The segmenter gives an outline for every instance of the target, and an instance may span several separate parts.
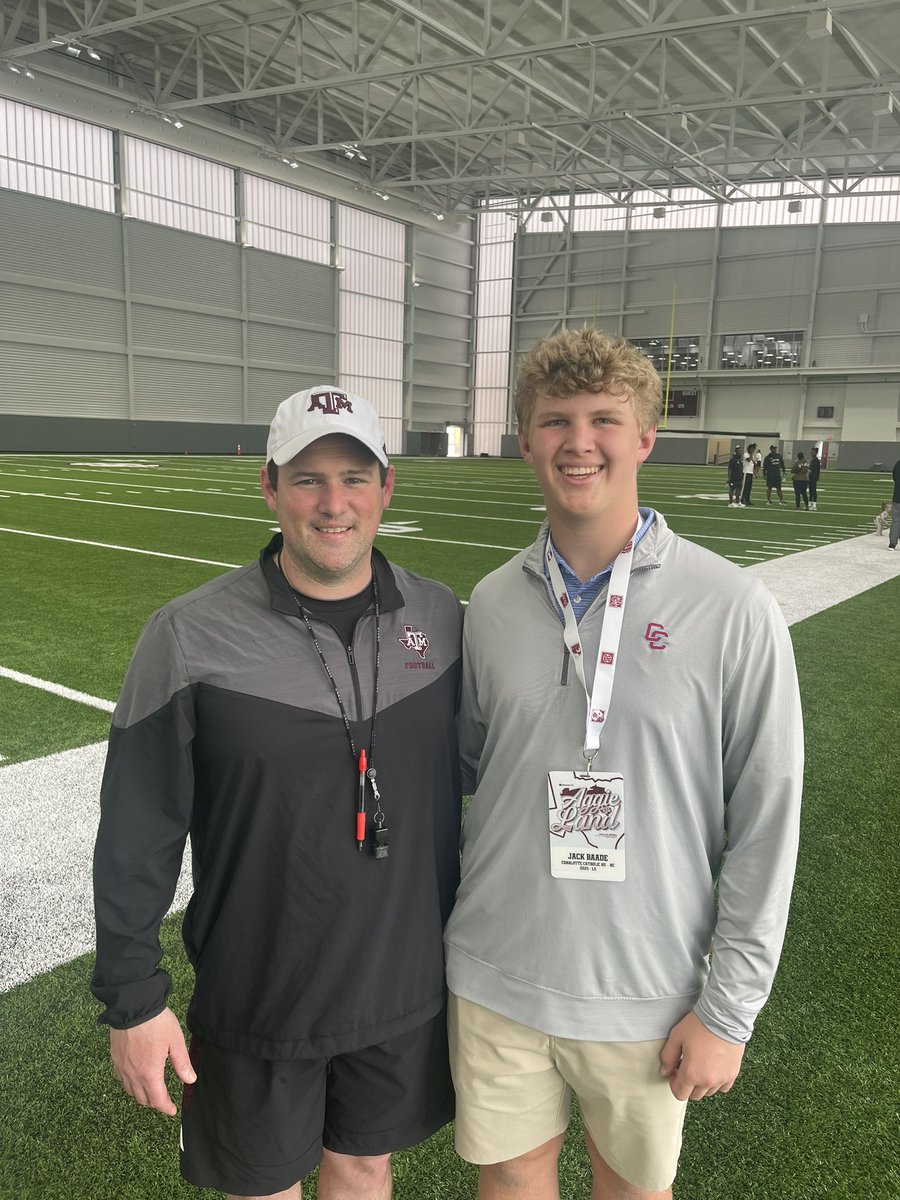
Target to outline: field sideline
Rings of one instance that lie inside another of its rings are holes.
[[[0,582],[4,616],[0,629],[0,845],[0,942],[9,991],[0,995],[0,1200],[71,1196],[83,1200],[202,1196],[177,1180],[173,1125],[135,1108],[111,1082],[86,985],[87,958],[15,972],[42,939],[37,964],[68,959],[67,937],[90,916],[68,890],[88,851],[96,807],[95,780],[112,706],[136,636],[150,612],[165,600],[255,556],[274,526],[258,490],[259,459],[80,456],[0,456],[0,537],[8,566]],[[894,838],[900,757],[892,732],[900,716],[895,664],[900,635],[900,581],[895,577],[792,627],[804,697],[809,752],[801,865],[783,969],[734,1093],[691,1109],[679,1200],[812,1200],[821,1196],[894,1200],[900,1191],[896,1130],[897,1062],[894,1013],[898,938]],[[531,541],[542,515],[541,498],[526,466],[517,460],[398,460],[395,497],[378,542],[394,561],[446,581],[464,601],[479,578]],[[872,520],[892,486],[883,473],[824,474],[817,514],[764,505],[765,487],[757,480],[751,510],[727,508],[723,468],[646,466],[640,474],[641,501],[661,510],[676,530],[742,565],[765,564],[823,546],[838,558],[847,539],[880,556],[888,539],[874,537]],[[447,1131],[398,1159],[396,1200],[463,1200],[474,1195],[474,1174],[454,1157]],[[586,1200],[589,1193],[584,1155],[572,1147],[564,1161],[564,1200]],[[173,917],[165,930],[182,1008],[189,984]],[[49,814],[57,813],[39,852],[21,856],[28,835]],[[47,913],[25,939],[14,914],[22,902]],[[826,587],[829,556],[809,556]]]

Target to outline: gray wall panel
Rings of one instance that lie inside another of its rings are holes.
[[[124,348],[126,337],[125,300],[91,293],[83,288],[75,292],[71,290],[54,290],[51,286],[37,287],[0,280],[0,336],[11,340],[16,333],[38,338],[45,343],[65,338],[86,342],[112,343]]]
[[[470,425],[472,418],[472,345],[474,334],[475,249],[471,238],[415,228],[411,233],[409,245],[412,276],[418,285],[411,290],[407,327],[408,398],[406,412],[410,431],[441,431],[448,423]]]
[[[448,263],[453,263],[462,268],[468,275],[473,259],[473,244],[471,239],[417,227],[414,232],[416,261],[421,262],[427,259]]]
[[[127,360],[124,354],[104,353],[92,350],[46,346],[19,347],[9,345],[0,347],[2,355],[2,407],[7,412],[51,416],[128,416]]]
[[[12,191],[0,190],[0,237],[2,241],[2,268],[4,272],[17,272],[50,280],[60,280],[81,286],[122,290],[123,276],[120,249],[119,217],[85,208]]]
[[[868,441],[866,442],[841,442],[838,461],[839,469],[848,470],[874,470],[890,472],[900,457],[900,447],[896,443],[880,441]],[[890,500],[890,484],[885,487],[885,499]]]
[[[206,424],[199,422],[165,422],[142,420],[120,420],[62,417],[49,421],[45,418],[0,415],[0,444],[6,452],[78,454],[102,453],[125,454],[234,454],[239,444],[243,454],[263,456],[265,449],[268,425]]]
[[[250,313],[274,317],[304,325],[310,324],[328,328],[333,325],[336,293],[336,271],[331,267],[280,256],[266,251],[248,249],[243,251],[247,278],[247,306]]]
[[[811,347],[811,362],[818,367],[829,367],[838,368],[852,366],[864,366],[872,362],[870,339],[849,336],[845,337],[814,338]]]
[[[335,366],[335,341],[333,332],[252,322],[248,325],[248,354],[251,361],[261,360],[291,368],[296,366],[308,370],[316,371],[326,380],[333,374]]]
[[[164,350],[175,350],[188,353],[201,352],[206,355],[217,355],[240,359],[242,351],[241,323],[238,317],[223,317],[176,308],[165,308],[136,303],[132,307],[132,323],[133,341],[136,349],[149,348]]]
[[[269,425],[280,402],[296,392],[332,380],[332,373],[315,372],[309,373],[291,369],[276,369],[250,366],[248,373],[248,392],[247,421]]]
[[[763,296],[741,296],[733,298],[719,298],[715,305],[715,332],[720,334],[766,332],[772,330],[783,330],[802,329],[808,319],[809,297],[778,295]]]
[[[140,419],[169,419],[189,421],[243,422],[242,370],[240,366],[150,358],[136,356],[134,360],[134,417]]]
[[[63,415],[220,424],[245,421],[268,424],[278,402],[298,389],[335,376],[337,367],[336,276],[334,269],[138,221],[14,192],[0,192],[0,412]]]
[[[815,257],[813,251],[783,259],[771,255],[720,259],[717,286],[719,296],[764,296],[803,293],[808,296],[812,283]]]
[[[675,237],[664,237],[651,231],[640,231],[630,234],[628,256],[630,265],[637,269],[646,268],[655,272],[665,268],[680,267],[685,264],[700,263],[708,264],[712,257],[714,241],[714,231],[709,229],[697,230],[680,230]]]
[[[879,365],[895,364],[900,362],[900,334],[890,337],[879,337],[871,339],[872,345],[871,361]]]
[[[128,245],[130,288],[135,297],[159,297],[179,302],[187,307],[208,306],[237,312],[241,311],[241,249],[236,245],[162,226],[134,220],[125,220],[125,229]]]

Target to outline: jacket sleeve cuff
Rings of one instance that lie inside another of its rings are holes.
[[[172,985],[170,977],[164,972],[159,972],[150,979],[116,988],[114,998],[107,995],[107,989],[92,986],[94,993],[101,1002],[107,1002],[107,1008],[97,1017],[97,1022],[121,1030],[129,1029],[151,1020],[165,1009]]]

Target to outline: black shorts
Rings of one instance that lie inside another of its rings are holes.
[[[261,1060],[192,1039],[190,1052],[197,1075],[196,1084],[184,1086],[181,1137],[181,1173],[193,1185],[244,1196],[267,1195],[288,1189],[314,1169],[321,1159],[323,1147],[340,1154],[378,1156],[417,1144],[449,1122],[454,1116],[454,1099],[449,1070],[445,1010],[425,1024],[378,1045],[326,1059]]]

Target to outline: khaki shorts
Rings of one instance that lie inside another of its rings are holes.
[[[659,1070],[659,1054],[665,1040],[626,1043],[600,1043],[550,1037],[451,993],[448,1010],[451,1067],[457,1097],[456,1148],[462,1159],[479,1164],[506,1162],[536,1148],[566,1131],[573,1092],[578,1099],[584,1123],[604,1161],[633,1187],[648,1191],[665,1191],[676,1175],[687,1101],[677,1101]]]

